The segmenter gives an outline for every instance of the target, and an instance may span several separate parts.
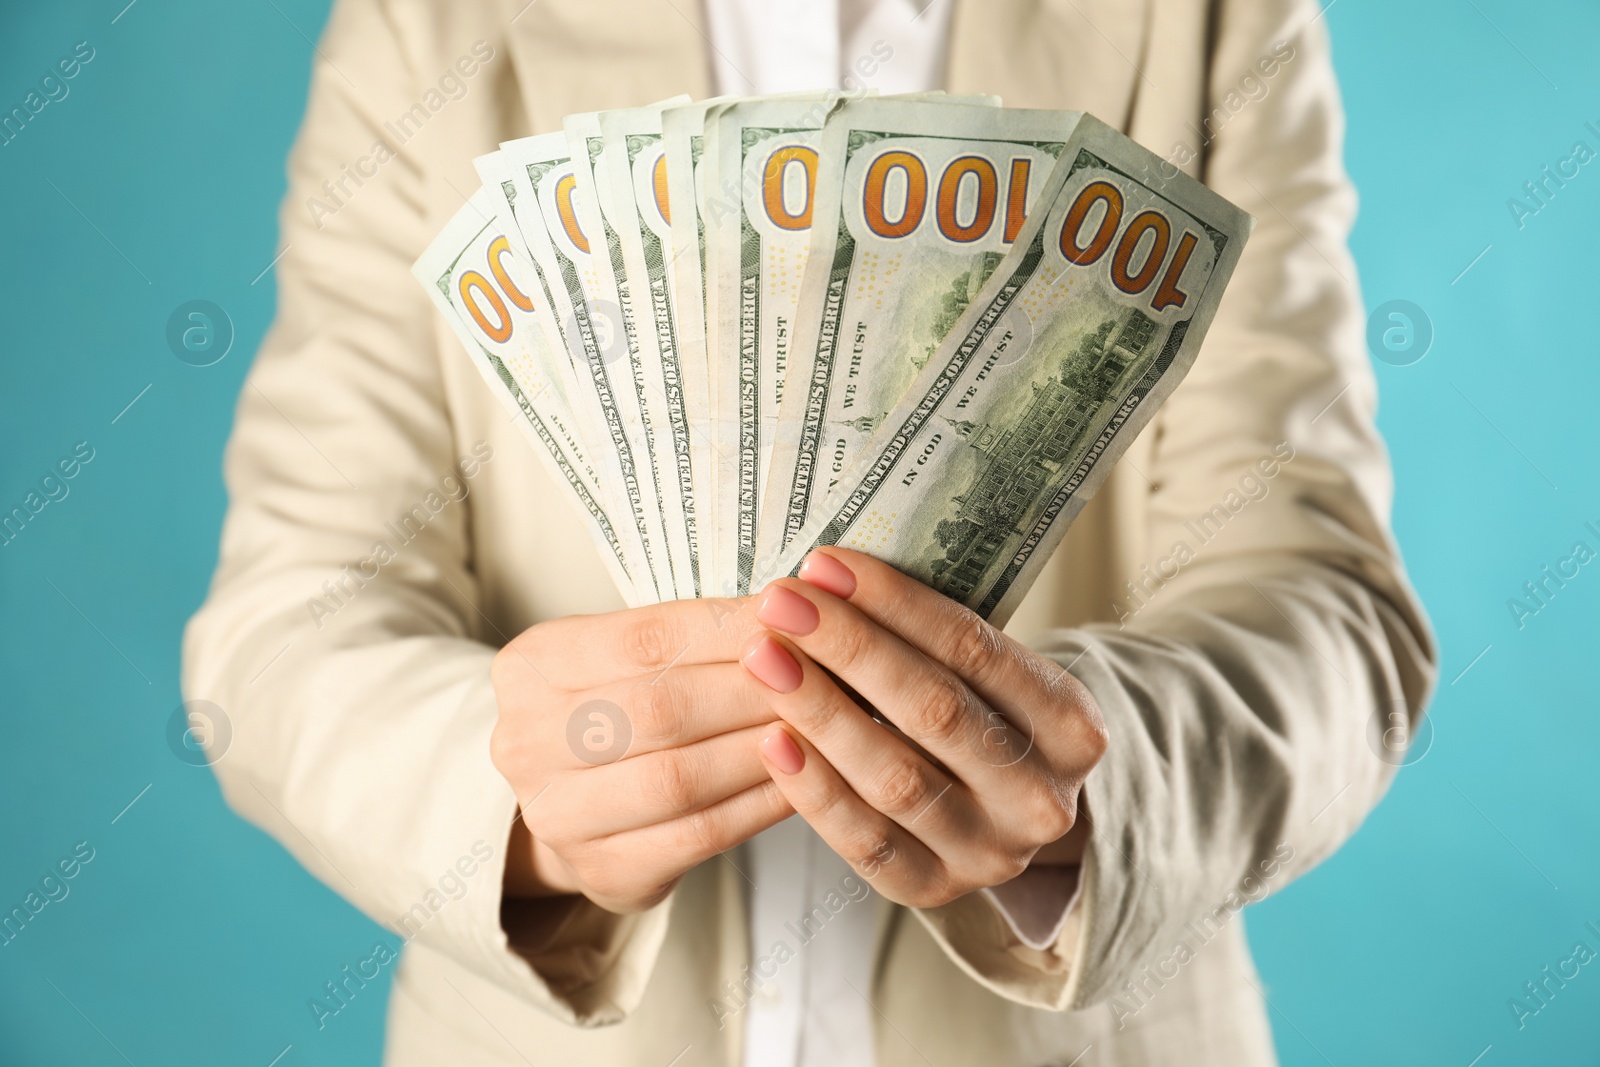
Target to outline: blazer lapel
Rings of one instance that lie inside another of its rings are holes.
[[[950,92],[998,92],[1006,106],[1085,110],[1117,128],[1126,128],[1141,90],[1153,91],[1146,60],[1150,0],[950,0],[957,4],[952,20],[947,82]]]
[[[528,128],[523,135],[559,130],[562,118],[571,113],[608,108],[639,107],[683,92],[699,98],[709,95],[708,41],[700,0],[585,0],[581,3],[564,3],[559,0],[498,0]]]

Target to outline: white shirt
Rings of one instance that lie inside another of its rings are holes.
[[[705,0],[710,30],[714,78],[718,94],[752,95],[827,88],[874,89],[886,94],[942,88],[952,0]]]
[[[872,1067],[874,1009],[869,1001],[877,906],[869,887],[798,815],[751,840],[740,862],[749,887],[750,961],[736,988],[720,991],[721,1010],[743,1016],[745,1067]],[[872,89],[887,94],[943,88],[952,0],[706,0],[717,93],[751,95],[827,88]],[[1059,875],[985,891],[1018,937],[1035,948],[1053,943],[1076,897],[1076,879]]]

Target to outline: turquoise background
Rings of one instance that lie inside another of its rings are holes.
[[[97,54],[11,145],[0,146],[0,344],[0,511],[9,510],[81,439],[96,456],[0,556],[0,812],[0,906],[7,910],[82,839],[96,855],[0,956],[0,1063],[13,1064],[331,1064],[378,1063],[386,992],[375,984],[318,1033],[306,999],[385,935],[224,807],[211,774],[175,759],[164,732],[177,703],[179,633],[206,590],[225,504],[218,463],[244,373],[272,311],[277,203],[326,0],[6,5],[0,20],[0,110],[9,110],[80,39]],[[1432,350],[1408,367],[1375,361],[1397,476],[1396,530],[1443,641],[1443,675],[1426,756],[1402,772],[1389,798],[1338,856],[1249,913],[1283,1062],[1292,1065],[1594,1063],[1600,1046],[1600,966],[1588,966],[1519,1031],[1507,1001],[1600,927],[1600,833],[1595,816],[1600,565],[1588,566],[1520,630],[1506,603],[1581,538],[1600,549],[1600,473],[1597,469],[1596,223],[1600,221],[1600,161],[1590,164],[1519,230],[1506,202],[1581,139],[1598,149],[1600,13],[1592,3],[1447,0],[1402,5],[1346,0],[1328,11],[1350,116],[1348,158],[1364,204],[1354,241],[1369,310],[1393,299],[1415,302],[1433,324]],[[191,298],[225,307],[237,333],[230,355],[208,368],[180,363],[164,342],[168,315]]]

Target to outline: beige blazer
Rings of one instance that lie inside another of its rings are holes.
[[[738,1016],[719,1028],[713,1004],[747,963],[741,882],[728,859],[704,864],[653,912],[621,920],[584,904],[552,939],[526,934],[498,889],[514,798],[487,755],[495,707],[486,671],[495,647],[537,620],[621,606],[588,540],[407,269],[477,182],[470,160],[503,139],[557,128],[565,113],[709,92],[706,32],[695,0],[340,0],[320,46],[307,118],[292,158],[276,279],[281,307],[242,393],[225,467],[231,500],[214,587],[185,637],[185,693],[223,708],[233,736],[216,769],[230,805],[278,839],[315,875],[407,941],[401,960],[357,943],[337,976],[306,968],[307,1026],[333,1026],[374,975],[394,967],[387,1063],[733,1065],[741,1059]],[[1436,673],[1434,646],[1389,534],[1390,468],[1373,424],[1376,391],[1364,349],[1363,310],[1346,241],[1356,202],[1340,162],[1342,118],[1324,24],[1310,0],[947,0],[955,3],[947,88],[1001,94],[1008,105],[1088,109],[1203,180],[1260,220],[1193,371],[1084,512],[1009,629],[1074,671],[1098,697],[1112,740],[1086,791],[1094,825],[1080,907],[1050,951],[1026,949],[981,896],[910,914],[880,901],[873,1002],[880,1065],[1249,1065],[1274,1063],[1270,1029],[1237,910],[1307,870],[1341,845],[1384,791],[1396,761],[1375,739],[1419,717]]]

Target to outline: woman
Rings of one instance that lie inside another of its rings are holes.
[[[333,887],[406,940],[392,994],[386,1062],[681,1064],[1270,1064],[1276,1062],[1238,911],[1332,853],[1382,794],[1393,766],[1373,755],[1368,730],[1421,716],[1436,654],[1388,531],[1389,484],[1347,238],[1355,201],[1339,160],[1342,117],[1320,13],[1308,3],[967,0],[785,5],[754,3],[340,0],[323,41],[284,210],[279,317],[243,393],[227,467],[232,504],[213,593],[186,638],[186,692],[229,709],[236,737],[218,772],[230,801]],[[1000,94],[1007,105],[1090,110],[1255,215],[1259,222],[1193,371],[1087,507],[1003,638],[916,583],[861,555],[824,551],[800,575],[746,600],[623,610],[587,540],[409,275],[409,264],[476,185],[471,158],[505,139],[557,128],[564,114],[668,98],[823,86]],[[623,759],[591,766],[565,732],[597,708],[633,734]],[[821,669],[849,682],[942,762],[909,761]],[[308,1005],[323,1026],[389,961],[375,951]],[[996,712],[1020,755],[1002,770],[975,747]]]

